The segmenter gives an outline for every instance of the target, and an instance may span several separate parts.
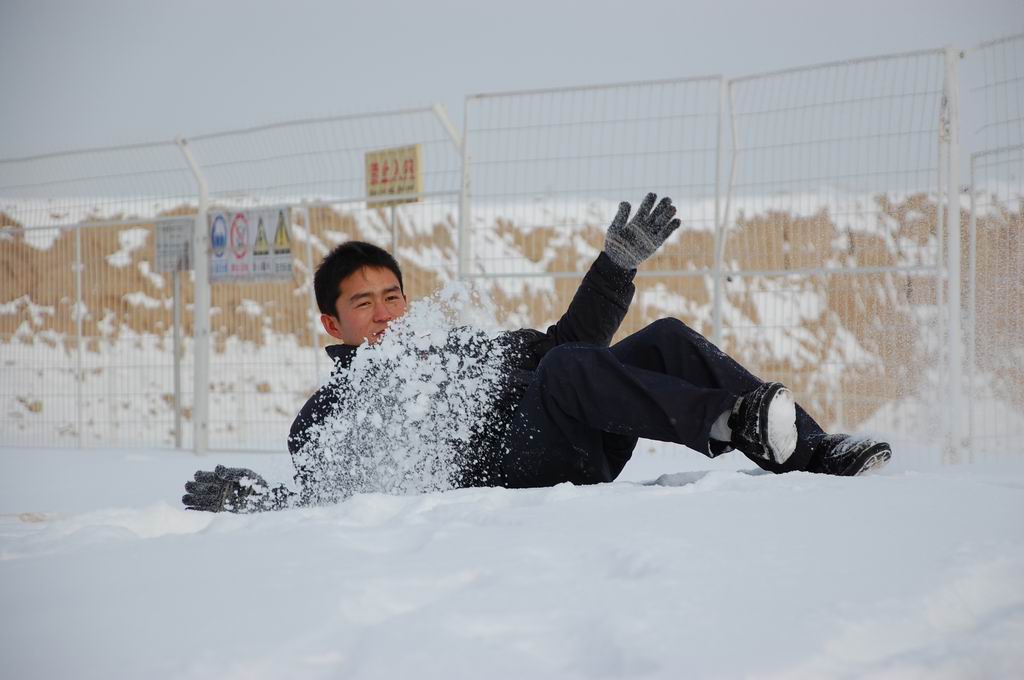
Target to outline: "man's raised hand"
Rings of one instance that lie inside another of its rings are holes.
[[[680,220],[674,217],[676,209],[669,197],[664,197],[655,208],[656,194],[648,193],[633,219],[629,220],[631,205],[627,202],[620,203],[617,214],[607,231],[604,250],[613,262],[624,269],[635,269],[645,260],[652,256],[676,228],[680,227]]]

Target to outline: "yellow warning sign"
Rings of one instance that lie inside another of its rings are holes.
[[[261,217],[258,223],[256,239],[253,250],[254,255],[268,255],[270,252],[270,245],[267,239],[263,220]]]
[[[280,211],[278,214],[278,218],[274,241],[274,249],[276,254],[281,254],[290,253],[290,238],[286,224],[284,212]]]
[[[423,194],[423,176],[421,170],[421,148],[419,144],[365,152],[365,179],[368,202],[374,206],[386,206],[419,201],[419,194]],[[403,196],[396,199],[391,196]]]

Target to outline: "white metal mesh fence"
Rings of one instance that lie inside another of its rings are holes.
[[[197,205],[196,181],[177,143],[165,143],[0,162],[2,256],[6,269],[0,308],[0,356],[3,360],[4,445],[173,445],[174,435],[171,275],[155,273],[154,218],[170,215],[195,215]],[[188,145],[210,187],[210,211],[291,206],[292,279],[284,282],[224,282],[211,285],[210,444],[213,448],[282,448],[293,416],[327,371],[312,290],[312,270],[328,248],[345,239],[363,238],[397,250],[411,295],[427,293],[456,271],[455,237],[461,158],[457,140],[442,109],[438,107],[289,123],[195,138]],[[364,152],[419,143],[425,188],[416,201],[389,209],[368,205],[364,183]],[[186,341],[181,357],[183,445],[191,446],[193,346]],[[182,335],[191,338],[194,289],[190,277],[182,277]]]
[[[974,371],[971,382],[971,440],[973,453],[1004,452],[1020,448],[1024,432],[1024,145],[973,155],[971,166],[974,188],[972,270],[973,277],[971,316],[973,332],[969,334]]]
[[[941,384],[946,318],[947,254],[955,256],[942,207],[957,150],[950,104],[958,91],[949,51],[937,50],[795,69],[728,81],[714,77],[472,96],[466,99],[464,146],[440,107],[310,120],[191,138],[188,145],[209,188],[209,210],[290,207],[293,280],[212,285],[211,444],[215,448],[280,448],[294,413],[328,368],[311,288],[312,269],[332,245],[356,237],[397,251],[410,297],[420,297],[460,274],[487,285],[507,325],[541,327],[560,316],[585,269],[602,247],[604,232],[619,200],[639,201],[648,190],[676,199],[684,225],[641,272],[638,294],[622,334],[670,314],[713,336],[758,373],[787,381],[825,427],[913,435],[944,431],[923,397]],[[0,161],[0,256],[6,269],[0,301],[3,445],[172,444],[171,276],[154,272],[154,219],[196,213],[197,185],[178,143],[170,142]],[[985,44],[968,56],[982,67],[981,86],[970,90],[986,113],[978,133],[986,147],[971,156],[974,206],[965,297],[971,305],[966,366],[973,366],[972,436],[1019,442],[1021,336],[1022,115],[1022,35]],[[420,144],[425,184],[417,202],[381,208],[365,196],[365,152]],[[193,285],[189,274],[182,285],[184,446],[191,446]]]
[[[975,131],[982,148],[970,156],[971,202],[968,273],[968,365],[973,369],[970,382],[970,440],[973,454],[1019,452],[1024,434],[1024,261],[1024,34],[984,43],[968,55],[980,65],[980,85],[969,90],[981,108],[980,123]]]
[[[917,434],[931,430],[921,399],[929,371],[942,347],[935,324],[941,316],[938,297],[943,268],[941,232],[938,227],[940,120],[945,72],[944,51],[931,51],[801,68],[735,80],[730,83],[733,147],[724,264],[728,274],[723,309],[724,348],[763,375],[782,380],[795,389],[799,400],[828,429],[851,429]]]
[[[173,358],[168,346],[171,321],[171,276],[152,271],[152,224],[155,216],[194,211],[195,183],[177,146],[171,142],[62,154],[0,162],[0,254],[4,267],[3,294],[0,303],[0,354],[3,360],[2,403],[3,443],[24,445],[173,444]]]
[[[708,276],[715,230],[722,82],[718,77],[471,96],[466,101],[465,136],[470,214],[466,216],[467,276],[486,279],[509,324],[540,327],[559,318],[587,267],[603,246],[603,235],[621,200],[638,204],[648,190],[674,198],[684,225],[641,272],[647,279],[621,332],[629,332],[667,313],[688,315],[690,323],[709,331],[711,318]]]

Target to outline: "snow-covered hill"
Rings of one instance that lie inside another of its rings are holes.
[[[358,495],[337,506],[248,516],[186,513],[179,503],[183,483],[195,469],[222,463],[252,467],[275,479],[288,479],[291,465],[283,454],[224,454],[202,457],[168,451],[0,451],[0,656],[4,678],[464,678],[1015,677],[1024,665],[1024,466],[1018,455],[973,466],[921,467],[907,461],[938,460],[937,451],[897,451],[892,465],[879,475],[849,480],[798,473],[781,476],[746,474],[747,461],[732,455],[713,461],[680,448],[644,443],[620,480],[610,485],[529,490],[479,489],[413,496]]]

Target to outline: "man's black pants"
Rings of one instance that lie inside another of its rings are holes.
[[[728,450],[725,444],[709,439],[710,427],[722,413],[732,408],[737,398],[762,382],[712,343],[677,319],[667,318],[655,322],[609,348],[580,343],[563,344],[546,353],[514,417],[509,449],[502,462],[505,485],[512,488],[547,486],[567,481],[577,484],[608,482],[615,479],[629,460],[639,437],[681,444],[712,457]],[[799,405],[797,409],[798,444],[792,457],[782,466],[751,457],[757,465],[774,473],[806,469],[814,443],[825,433]]]

